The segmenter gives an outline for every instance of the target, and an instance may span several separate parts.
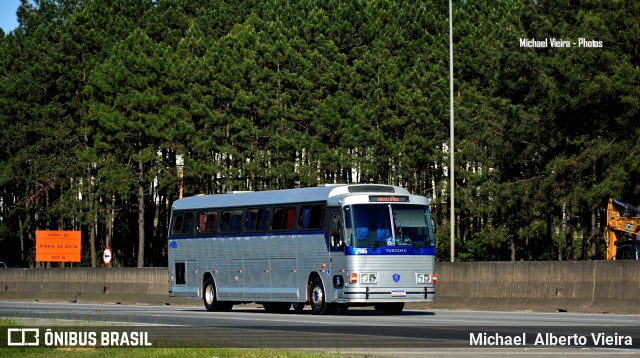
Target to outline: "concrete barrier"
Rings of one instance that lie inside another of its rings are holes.
[[[438,263],[437,268],[439,281],[436,302],[431,306],[437,308],[487,310],[519,310],[640,313],[640,307],[637,303],[640,293],[640,261],[579,261],[575,262],[539,261],[537,262],[480,262],[458,263]]]
[[[168,304],[181,302],[168,297],[168,277],[167,268],[51,268],[49,269],[0,269],[0,299],[11,300],[59,301],[85,303],[125,303]]]
[[[590,261],[568,262],[547,261],[543,262],[501,262],[437,263],[438,278],[436,302],[432,304],[409,305],[408,308],[428,308],[488,310],[518,310],[640,313],[640,307],[637,303],[640,293],[640,261]],[[49,269],[0,269],[0,300],[57,301],[85,303],[199,304],[197,300],[168,298],[167,268],[53,268]]]

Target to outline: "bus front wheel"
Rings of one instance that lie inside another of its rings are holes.
[[[322,315],[328,313],[328,306],[326,302],[325,293],[322,283],[319,279],[314,279],[311,284],[309,293],[311,310],[313,315]]]

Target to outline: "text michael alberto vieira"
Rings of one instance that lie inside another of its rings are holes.
[[[577,42],[554,38],[535,39],[535,38],[527,39],[529,38],[520,38],[519,41],[520,47],[529,48],[566,48],[571,47],[594,48],[603,48],[603,42],[596,40],[589,40],[585,38],[579,38]]]
[[[491,333],[482,332],[478,333],[470,333],[470,346],[522,346],[526,345],[543,346],[585,346],[590,345],[602,347],[613,347],[617,346],[628,347],[633,345],[633,340],[631,336],[614,333],[594,332],[587,335],[569,334],[571,335],[563,335],[551,333],[536,333],[534,339],[530,339],[525,332],[518,335],[506,335],[498,333]]]

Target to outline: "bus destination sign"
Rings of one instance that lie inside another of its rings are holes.
[[[409,197],[407,196],[375,196],[371,195],[370,197],[369,195],[369,202],[382,202],[386,203],[405,202],[409,202]]]

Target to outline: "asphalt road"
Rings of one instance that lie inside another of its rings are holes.
[[[237,306],[230,312],[208,312],[194,301],[194,306],[105,305],[25,302],[0,302],[0,318],[9,318],[25,327],[35,326],[55,330],[79,330],[81,326],[97,330],[146,331],[153,345],[221,347],[264,347],[280,349],[297,348],[312,349],[339,353],[343,355],[390,355],[415,356],[427,353],[439,355],[474,355],[519,354],[640,355],[640,315],[515,312],[495,312],[435,310],[431,311],[405,310],[401,315],[391,316],[368,309],[352,309],[325,316],[312,316],[309,310],[279,314],[266,313],[260,306]]]

